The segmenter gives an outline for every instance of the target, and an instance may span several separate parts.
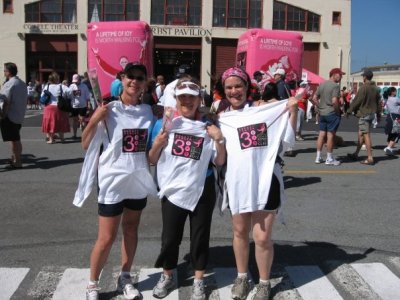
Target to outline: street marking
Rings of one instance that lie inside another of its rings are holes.
[[[324,264],[327,265],[331,271],[330,274],[334,280],[338,282],[345,292],[351,295],[351,299],[375,300],[380,298],[379,297],[354,269],[348,264],[337,261],[329,261]]]
[[[390,257],[389,260],[395,267],[398,273],[399,271],[400,273],[400,257]]]
[[[59,267],[44,267],[38,274],[35,279],[32,285],[28,291],[28,295],[36,299],[49,299],[56,289],[57,285],[62,277],[65,268]]]
[[[363,278],[383,300],[391,300],[399,298],[400,283],[400,279],[395,276],[386,266],[381,263],[368,263],[358,264],[356,263],[351,265]]]
[[[318,266],[293,266],[289,267],[285,267],[285,268],[293,282],[298,292],[304,300],[336,300],[343,299],[320,269]]]
[[[377,173],[376,171],[372,170],[284,170],[284,174],[373,174]]]
[[[148,268],[144,269],[141,269],[139,274],[138,285],[138,290],[142,293],[143,299],[153,299],[152,293],[153,289],[157,283],[160,278],[162,270],[161,268]],[[175,282],[175,289],[168,294],[168,296],[162,299],[171,300],[175,299],[178,300],[179,298],[179,288],[177,280],[177,273],[176,268],[173,273],[173,279]]]
[[[84,299],[86,291],[86,286],[90,277],[90,269],[87,268],[83,269],[69,268],[71,269],[66,269],[57,287],[52,300],[78,299]]]
[[[3,300],[7,300],[11,298],[11,297],[15,292],[18,288],[20,284],[23,280],[29,271],[29,268],[0,268],[0,298]]]

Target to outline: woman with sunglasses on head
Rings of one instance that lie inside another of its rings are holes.
[[[133,285],[130,273],[138,242],[138,228],[142,211],[146,207],[148,195],[157,193],[152,176],[149,171],[147,156],[147,148],[149,133],[154,118],[150,106],[141,104],[141,96],[146,86],[147,69],[143,64],[128,63],[125,67],[122,79],[123,90],[118,100],[99,106],[91,118],[82,135],[82,147],[87,150],[77,191],[75,195],[74,204],[80,207],[89,195],[94,181],[97,176],[98,186],[98,212],[99,216],[98,235],[90,257],[90,278],[86,293],[86,299],[99,300],[99,276],[106,262],[121,223],[123,235],[121,246],[121,272],[118,278],[117,285],[118,291],[124,294],[125,299],[141,299],[141,294]]]
[[[201,300],[206,299],[203,278],[208,260],[210,230],[213,210],[215,203],[214,176],[210,165],[211,159],[216,166],[225,164],[226,155],[223,135],[218,127],[204,122],[199,112],[201,102],[200,87],[199,82],[188,75],[178,80],[175,89],[175,95],[177,102],[175,115],[170,115],[171,121],[169,126],[161,129],[162,119],[155,124],[152,136],[155,136],[152,147],[149,152],[150,163],[157,164],[157,176],[159,188],[159,196],[162,200],[162,219],[163,225],[161,250],[154,267],[163,267],[163,272],[159,281],[153,290],[153,296],[157,298],[164,298],[175,286],[172,276],[177,264],[180,244],[182,239],[185,223],[188,216],[190,223],[190,252],[191,262],[195,272],[191,300]]]
[[[223,133],[226,138],[227,164],[225,179],[227,197],[222,205],[221,210],[229,206],[232,216],[233,238],[233,246],[238,274],[231,290],[233,299],[240,300],[246,299],[250,291],[250,285],[247,278],[249,254],[249,232],[252,231],[252,235],[255,245],[255,256],[259,274],[259,283],[252,300],[267,300],[270,296],[270,274],[273,258],[273,245],[271,238],[273,224],[278,210],[281,206],[283,198],[283,183],[281,171],[279,154],[283,154],[283,149],[289,142],[293,143],[297,116],[297,100],[293,98],[287,100],[275,101],[277,95],[275,85],[271,86],[270,95],[264,95],[264,100],[257,101],[253,107],[247,102],[250,90],[250,79],[248,74],[240,68],[234,67],[225,71],[222,76],[223,94],[230,106],[219,112],[219,122]]]

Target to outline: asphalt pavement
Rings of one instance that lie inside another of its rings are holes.
[[[276,222],[273,235],[275,243],[275,258],[272,276],[274,299],[399,299],[398,294],[393,298],[394,292],[400,290],[400,214],[399,179],[400,172],[398,156],[388,156],[382,151],[386,144],[382,121],[372,134],[376,165],[368,166],[348,160],[346,155],[355,149],[357,125],[355,118],[343,119],[338,134],[344,139],[344,144],[334,149],[334,155],[342,161],[342,165],[335,167],[314,163],[316,139],[319,127],[314,122],[306,123],[303,133],[305,140],[295,144],[295,157],[285,157],[284,175],[286,200],[283,208],[285,223]],[[79,291],[86,283],[90,251],[97,234],[96,198],[94,193],[82,208],[73,207],[72,202],[84,156],[80,143],[70,138],[71,134],[66,134],[66,143],[46,144],[41,129],[41,111],[28,111],[22,131],[24,169],[18,170],[5,170],[10,152],[9,145],[4,143],[0,148],[0,299],[80,299],[80,296],[65,296],[72,291]],[[209,299],[226,299],[235,267],[231,243],[231,226],[229,212],[221,216],[215,209],[212,227],[208,287]],[[139,286],[143,288],[144,299],[151,299],[142,282],[155,280],[159,271],[152,268],[160,247],[161,217],[159,200],[150,198],[141,220],[139,244],[133,270],[138,274]],[[177,278],[179,287],[171,299],[189,299],[192,271],[187,257],[189,243],[187,227],[181,248]],[[103,282],[101,299],[121,299],[115,292],[114,279],[118,272],[119,252],[117,243],[113,249],[102,277]],[[254,255],[250,255],[250,271],[255,283],[257,278]],[[375,274],[370,283],[369,274]],[[68,282],[68,276],[75,279]]]

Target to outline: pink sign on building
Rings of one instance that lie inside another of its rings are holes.
[[[302,40],[303,38],[301,34],[287,31],[260,29],[250,29],[239,37],[236,55],[236,64],[245,68],[245,69],[251,77],[255,71],[264,71],[264,80],[269,80],[273,78],[273,73],[279,68],[285,69],[286,75],[286,80],[301,80],[302,74],[303,44]]]
[[[89,23],[87,29],[88,69],[89,73],[95,73],[97,76],[102,97],[105,98],[110,96],[110,87],[111,83],[115,78],[117,73],[123,70],[125,66],[128,62],[140,62],[146,66],[149,78],[153,73],[153,38],[151,29],[149,25],[142,21],[122,21],[118,22],[97,22]]]

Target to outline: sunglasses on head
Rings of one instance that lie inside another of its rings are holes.
[[[200,91],[200,87],[196,84],[192,82],[183,82],[176,86],[176,89],[181,90],[187,88],[188,88],[195,91]]]
[[[141,75],[136,76],[134,75],[126,75],[126,78],[131,79],[129,80],[143,81],[145,80],[145,77]]]

